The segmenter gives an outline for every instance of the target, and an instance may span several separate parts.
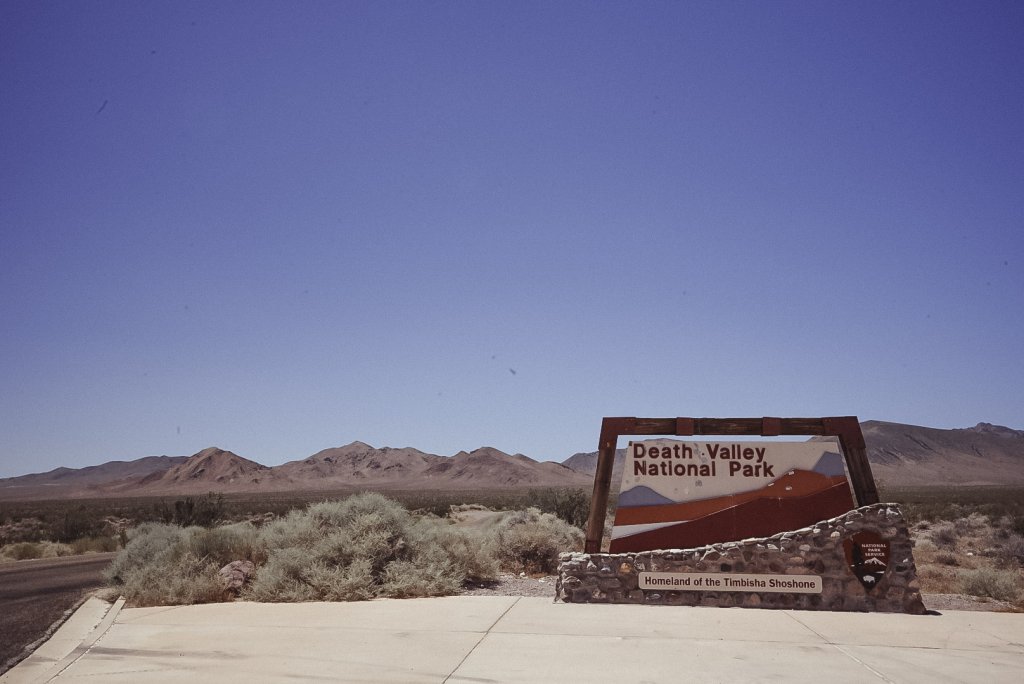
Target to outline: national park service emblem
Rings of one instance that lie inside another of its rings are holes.
[[[889,561],[890,543],[875,532],[864,531],[854,535],[848,539],[844,540],[844,549],[847,562],[851,570],[868,592],[878,585],[887,570]]]

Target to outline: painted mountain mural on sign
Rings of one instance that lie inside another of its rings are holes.
[[[689,443],[689,449],[679,449],[674,440],[651,440],[648,444],[669,448],[668,457],[655,456],[664,462],[685,464],[690,461],[707,466],[701,473],[714,472],[711,476],[673,475],[687,470],[677,464],[654,469],[645,457],[651,450],[629,448],[610,547],[612,553],[674,548],[689,548],[714,543],[766,536],[803,527],[845,513],[853,507],[853,498],[840,454],[829,450],[831,445],[818,443],[759,443],[758,448],[733,445],[727,452],[714,443]],[[769,473],[775,477],[743,476],[744,468],[729,465],[736,453],[751,466],[746,472]],[[722,458],[723,452],[730,455],[710,468],[709,464]],[[712,496],[700,496],[706,490]]]

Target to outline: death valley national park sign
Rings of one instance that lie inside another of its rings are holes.
[[[842,456],[835,444],[824,442],[704,442],[661,439],[629,443],[610,546],[611,554],[675,548],[691,548],[714,543],[766,536],[797,529],[846,513],[855,507]]]

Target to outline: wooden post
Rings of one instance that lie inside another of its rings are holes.
[[[823,418],[824,425],[828,433],[838,437],[841,449],[845,458],[856,500],[859,506],[863,506],[879,502],[879,496],[866,453],[866,445],[860,425],[856,417]]]
[[[604,527],[618,435],[623,431],[633,427],[634,418],[613,418],[605,417],[602,422],[602,426],[598,450],[598,461],[595,476],[595,481],[587,525],[585,551],[589,553],[599,553]]]

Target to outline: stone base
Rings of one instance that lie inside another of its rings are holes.
[[[771,537],[716,544],[693,549],[611,554],[561,554],[555,600],[577,603],[614,603],[825,610],[835,611],[924,613],[909,534],[901,511],[895,503],[866,506],[808,528],[778,534]],[[640,588],[640,573],[706,573],[721,577],[736,575],[792,576],[794,580],[821,578],[821,593],[795,593],[748,590],[669,590]],[[852,571],[844,550],[844,542],[861,533],[874,533],[889,543],[888,566],[876,582],[865,585]]]

